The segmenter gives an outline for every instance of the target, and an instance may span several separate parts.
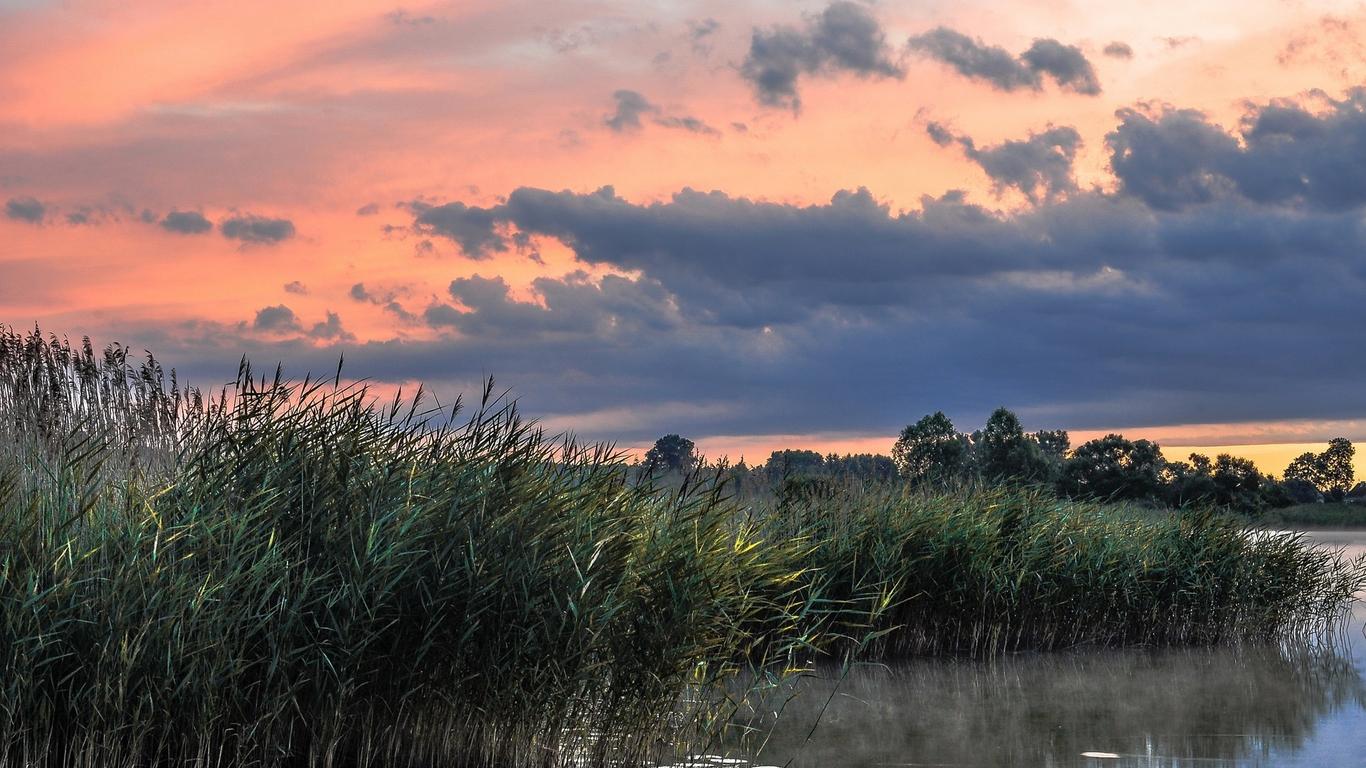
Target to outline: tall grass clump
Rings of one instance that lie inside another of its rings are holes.
[[[763,545],[713,488],[665,492],[627,484],[611,451],[549,440],[488,389],[476,408],[420,409],[418,399],[377,404],[363,387],[255,377],[244,363],[234,384],[213,398],[183,389],[150,358],[138,363],[117,346],[100,355],[34,334],[0,333],[0,762],[6,765],[541,766],[566,761],[591,766],[642,758],[670,726],[704,734],[726,713],[720,705],[693,708],[686,723],[667,716],[683,690],[707,690],[750,665],[790,664],[793,649],[810,646],[800,629],[798,545]]]
[[[850,639],[860,638],[870,659],[932,654],[988,655],[1001,652],[1092,646],[1179,646],[1309,637],[1338,627],[1355,593],[1366,585],[1363,564],[1306,544],[1300,536],[1248,529],[1236,518],[1207,511],[1165,512],[1059,498],[1044,491],[1020,487],[979,487],[937,492],[853,485],[778,500],[764,516],[767,536],[776,539],[799,533],[813,542],[807,561],[818,602]]]

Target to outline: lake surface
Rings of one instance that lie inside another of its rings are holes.
[[[851,669],[840,682],[828,677],[806,680],[775,723],[770,713],[758,712],[748,721],[772,731],[766,745],[729,752],[730,758],[696,758],[691,765],[791,765],[797,768],[883,766],[1366,766],[1366,607],[1358,603],[1342,639],[1331,648],[1285,649],[1257,647],[1155,651],[1104,651],[1016,656],[993,662],[923,661]],[[1366,532],[1315,532],[1311,537],[1322,546],[1342,547],[1349,556],[1366,552]]]

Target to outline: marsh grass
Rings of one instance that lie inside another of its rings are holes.
[[[1236,518],[1209,511],[1162,511],[1067,499],[1026,487],[968,487],[949,492],[920,492],[899,487],[853,485],[806,497],[782,500],[765,516],[767,537],[778,539],[799,532],[814,543],[807,560],[818,592],[828,598],[850,637],[861,636],[865,658],[942,654],[988,656],[995,653],[1093,646],[1173,646],[1315,638],[1339,628],[1354,594],[1366,586],[1361,560],[1348,560],[1332,549],[1310,547],[1301,536],[1250,529]]]
[[[0,764],[16,766],[471,766],[628,765],[714,740],[748,696],[777,689],[819,657],[878,658],[917,653],[980,653],[1087,643],[1204,643],[1314,629],[1343,607],[1361,573],[1287,540],[1252,537],[1221,518],[1142,519],[1023,491],[927,496],[890,489],[829,488],[763,505],[741,504],[715,478],[689,477],[677,488],[630,481],[616,452],[545,436],[489,385],[472,407],[441,407],[422,395],[379,402],[361,385],[256,375],[244,361],[234,383],[213,395],[185,388],[152,359],[6,330],[0,332]]]

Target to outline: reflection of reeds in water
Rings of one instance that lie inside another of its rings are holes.
[[[1080,765],[1084,751],[1109,752],[1132,758],[1127,764],[1162,766],[1189,765],[1191,760],[1263,760],[1274,751],[1289,751],[1301,746],[1322,717],[1347,705],[1366,706],[1366,687],[1351,661],[1325,646],[1313,650],[1258,647],[1104,652],[1006,657],[984,662],[924,660],[885,666],[854,667],[840,681],[839,669],[805,679],[791,701],[775,696],[769,705],[786,703],[783,717],[774,722],[761,704],[743,721],[744,726],[772,731],[760,761],[781,764],[794,757],[796,766],[931,764],[994,766]]]
[[[0,330],[0,766],[523,766],[623,764],[661,750],[703,748],[738,710],[823,654],[866,658],[1094,643],[1200,643],[1313,628],[1340,608],[1361,572],[1309,552],[1292,540],[1249,537],[1216,517],[1137,518],[1102,506],[1059,502],[1025,491],[981,491],[953,497],[904,494],[899,489],[784,502],[767,510],[740,509],[713,485],[689,481],[681,491],[627,483],[618,456],[605,449],[549,440],[489,389],[469,414],[402,401],[376,403],[361,387],[253,376],[245,363],[231,388],[208,397],[169,381],[155,362]],[[741,696],[726,686],[744,672],[753,683]],[[668,717],[683,691],[692,695],[680,718]]]

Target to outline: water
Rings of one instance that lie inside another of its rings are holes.
[[[808,679],[775,722],[771,712],[754,712],[747,721],[772,732],[765,745],[727,751],[730,764],[709,756],[693,760],[694,765],[790,765],[796,768],[886,766],[1366,766],[1366,606],[1357,604],[1344,640],[1331,649],[1228,648],[1197,650],[1088,652],[1018,656],[994,662],[922,661],[851,669],[838,684],[831,677]],[[1366,532],[1314,533],[1320,545],[1342,547],[1352,556],[1366,551]]]

